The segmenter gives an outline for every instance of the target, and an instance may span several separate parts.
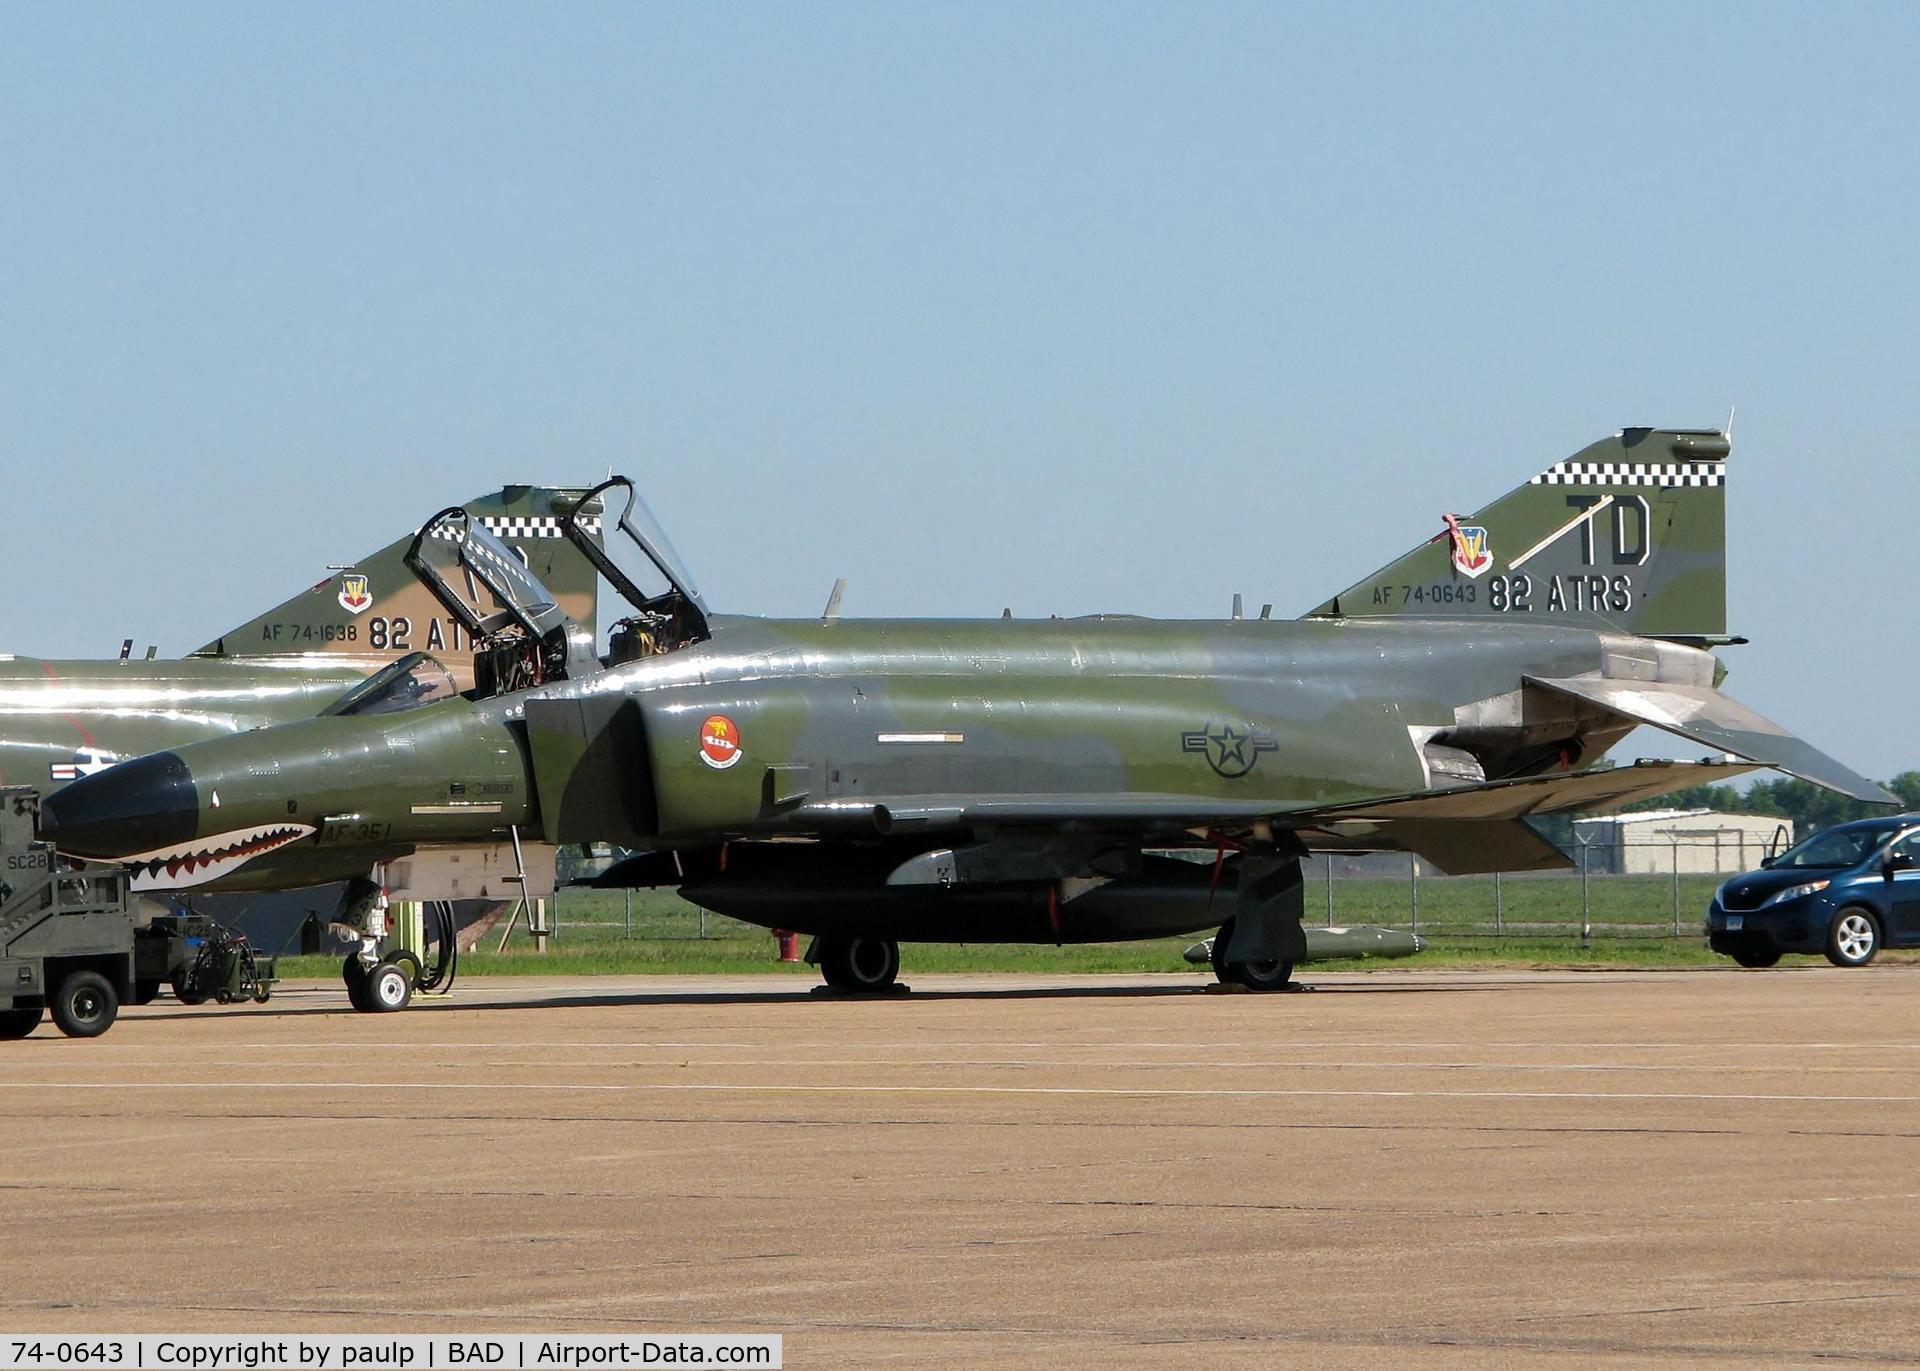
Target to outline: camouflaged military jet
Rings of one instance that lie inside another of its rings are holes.
[[[419,700],[471,687],[470,644],[402,561],[414,535],[410,533],[179,659],[135,659],[129,639],[117,659],[52,660],[0,653],[0,784],[31,784],[44,794],[131,757],[336,710],[339,700],[373,673],[421,649],[446,654],[448,673],[423,687]],[[591,626],[596,613],[598,572],[561,533],[559,513],[571,510],[585,490],[512,485],[468,502],[464,508],[539,574],[574,619]],[[141,889],[161,888],[153,879],[142,878]]]
[[[1212,958],[1220,979],[1261,991],[1281,987],[1304,952],[1300,858],[1309,851],[1409,850],[1449,873],[1538,870],[1570,864],[1524,821],[1532,815],[1611,806],[1769,766],[1868,801],[1895,802],[1876,785],[1718,691],[1725,624],[1724,505],[1729,442],[1720,432],[1629,428],[1558,463],[1470,516],[1435,512],[1436,535],[1294,620],[1160,621],[1108,614],[1068,620],[926,620],[768,619],[715,614],[624,477],[594,490],[561,525],[629,607],[603,657],[582,653],[551,593],[458,510],[423,528],[407,560],[476,647],[474,688],[378,713],[358,709],[171,749],[78,781],[46,802],[42,829],[66,852],[150,869],[220,860],[221,885],[256,888],[380,874],[405,861],[452,861],[472,843],[609,841],[642,851],[602,880],[674,887],[695,904],[754,923],[815,934],[812,954],[833,986],[876,993],[895,984],[901,940],[1059,943],[1177,935],[1219,925]],[[1711,749],[1708,760],[1599,767],[1602,755],[1642,724]],[[443,669],[424,657],[394,665],[371,692]]]

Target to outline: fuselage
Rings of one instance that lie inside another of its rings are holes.
[[[357,680],[389,659],[317,654],[153,660],[62,660],[0,655],[0,784],[28,784],[47,792],[123,759],[314,715]]]
[[[1471,770],[1490,780],[1591,761],[1627,731],[1623,722],[1527,691],[1524,678],[1604,675],[1710,684],[1715,659],[1699,650],[1568,626],[1481,620],[1162,621],[1110,616],[1075,620],[716,620],[708,641],[581,678],[481,700],[457,698],[386,716],[315,718],[178,747],[121,775],[116,793],[71,791],[48,808],[64,850],[97,857],[191,862],[230,889],[296,885],[350,875],[421,846],[494,841],[511,828],[559,843],[610,839],[655,847],[702,847],[740,838],[865,836],[880,814],[974,823],[997,802],[1083,815],[1150,799],[1171,811],[1284,814],[1344,800],[1425,791]]]

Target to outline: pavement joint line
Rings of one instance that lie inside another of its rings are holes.
[[[1068,1095],[1079,1096],[1212,1098],[1439,1098],[1520,1100],[1838,1103],[1917,1104],[1920,1095],[1881,1096],[1715,1092],[1624,1092],[1316,1089],[1310,1088],[1255,1088],[1038,1086],[745,1083],[618,1083],[278,1081],[242,1082],[226,1079],[199,1081],[82,1082],[60,1081],[0,1081],[0,1090],[139,1090],[240,1089],[253,1090],[516,1091],[620,1093],[679,1092],[743,1093]]]
[[[1097,1065],[1100,1070],[1178,1071],[1511,1071],[1541,1075],[1556,1073],[1644,1073],[1648,1075],[1777,1075],[1777,1066],[1733,1066],[1719,1062],[1657,1064],[1653,1062],[1358,1062],[1351,1060],[1220,1060],[1216,1058],[1082,1062],[1073,1058],[888,1058],[844,1058],[762,1056],[686,1062],[558,1062],[552,1058],[469,1058],[460,1062],[429,1062],[437,1070],[500,1070],[507,1067],[546,1071],[581,1070],[680,1070],[694,1066],[703,1070],[752,1070],[756,1068],[841,1068],[864,1071],[879,1068],[942,1068],[946,1070],[1073,1070]],[[1860,1066],[1836,1062],[1822,1066],[1800,1066],[1800,1075],[1913,1075],[1902,1066]],[[253,1066],[303,1066],[310,1058],[290,1056],[283,1058],[253,1058]]]
[[[1803,1042],[1746,1040],[1737,1042],[1694,1041],[1688,1042],[1415,1041],[1319,1040],[1295,1037],[1296,1050],[1305,1052],[1336,1048],[1388,1050],[1433,1050],[1455,1048],[1542,1050],[1679,1050],[1708,1052],[1747,1051],[1774,1052],[1808,1050],[1920,1050],[1920,1041]],[[779,1046],[787,1048],[909,1048],[925,1046],[925,1039],[902,1041],[873,1041],[844,1038],[815,1041],[782,1038],[775,1042],[647,1040],[619,1041],[554,1041],[544,1045],[559,1048],[621,1050],[641,1048],[678,1049],[704,1048],[745,1049]],[[526,1040],[364,1041],[340,1040],[291,1044],[287,1042],[222,1043],[226,1050],[276,1050],[295,1045],[315,1050],[389,1050],[525,1048]],[[1068,1043],[1084,1050],[1270,1048],[1272,1043],[1257,1041],[1152,1041]],[[979,1040],[943,1040],[950,1047],[1061,1048],[1062,1041]],[[143,1043],[107,1041],[89,1047],[90,1052],[143,1050]]]
[[[570,1063],[547,1056],[536,1059],[480,1059],[439,1065],[474,1069],[512,1067],[551,1070],[575,1066],[587,1069],[666,1067],[739,1068],[791,1067],[869,1069],[874,1067],[984,1069],[1083,1068],[1161,1070],[1323,1070],[1516,1072],[1533,1073],[1575,1072],[1749,1074],[1779,1074],[1779,1066],[1711,1063],[1554,1063],[1258,1059],[1254,1060],[1188,1059],[1087,1060],[1071,1058],[768,1058],[703,1060],[696,1063]],[[1835,1064],[1797,1066],[1797,1073],[1912,1075],[1911,1068],[1891,1065]],[[307,1063],[308,1054],[283,1059],[255,1058],[253,1065],[296,1066]]]

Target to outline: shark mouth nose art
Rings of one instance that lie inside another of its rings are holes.
[[[313,834],[316,828],[300,823],[284,823],[240,829],[196,839],[183,844],[146,853],[133,854],[120,859],[133,872],[133,890],[170,890],[196,887],[232,873],[247,862]]]

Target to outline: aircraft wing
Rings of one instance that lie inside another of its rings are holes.
[[[1697,785],[1717,783],[1761,767],[1764,763],[1650,760],[1619,767],[1564,772],[1336,804],[1306,811],[1317,819],[1435,821],[1518,819],[1537,814],[1611,808]],[[1288,822],[1297,822],[1301,814],[1288,814]]]
[[[1063,794],[895,797],[851,806],[833,803],[802,806],[793,815],[804,826],[836,814],[865,816],[882,809],[891,829],[960,827],[972,824],[1042,824],[1089,828],[1125,828],[1230,826],[1265,820],[1288,828],[1310,827],[1327,820],[1453,821],[1515,819],[1535,814],[1610,807],[1700,784],[1715,783],[1770,764],[1759,762],[1694,762],[1653,760],[1622,767],[1569,772],[1288,809],[1258,800],[1223,800],[1189,795],[1141,793],[1098,796]]]
[[[791,813],[795,827],[805,831],[939,831],[986,825],[1167,835],[1216,828],[1233,832],[1260,821],[1294,831],[1314,850],[1409,850],[1451,874],[1563,869],[1573,863],[1523,821],[1531,815],[1611,808],[1699,784],[1716,783],[1759,768],[1759,763],[1644,761],[1631,766],[1548,775],[1284,810],[1256,800],[1233,801],[1172,794],[951,796],[891,797],[883,801],[801,806]]]
[[[1371,850],[1400,847],[1455,875],[1565,869],[1575,863],[1523,821],[1531,815],[1609,809],[1695,785],[1719,782],[1758,768],[1749,763],[1642,761],[1630,766],[1561,773],[1347,803],[1316,810],[1305,837],[1310,848]],[[1289,824],[1298,824],[1303,815],[1288,815]]]
[[[1588,677],[1557,679],[1527,677],[1527,682],[1593,704],[1638,721],[1786,773],[1868,803],[1900,805],[1899,798],[1739,702],[1710,687]]]

